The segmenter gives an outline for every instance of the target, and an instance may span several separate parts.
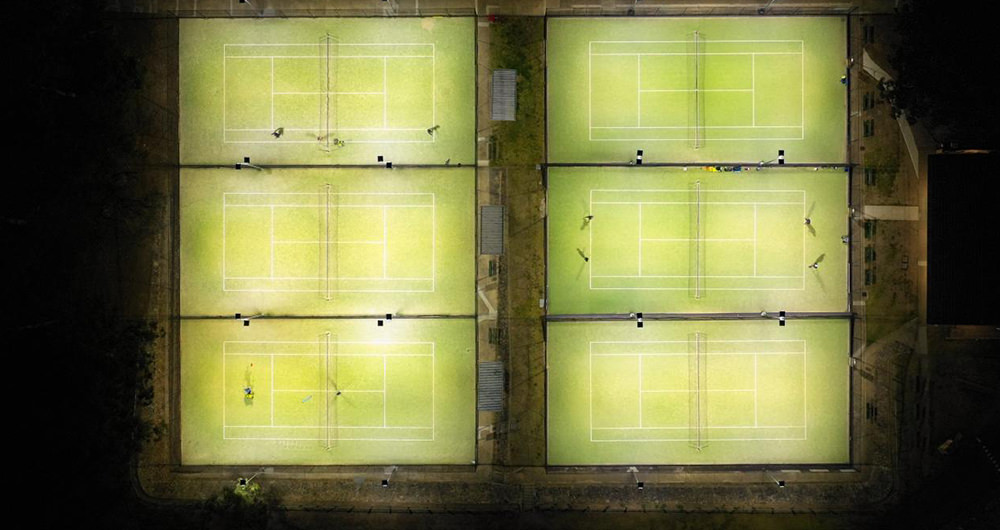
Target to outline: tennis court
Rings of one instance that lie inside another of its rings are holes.
[[[781,328],[775,321],[700,321],[646,322],[642,329],[633,322],[549,323],[547,381],[548,461],[551,465],[846,463],[849,457],[849,374],[848,357],[849,323],[845,320],[796,320]]]
[[[239,465],[262,464],[309,465],[362,464],[469,464],[475,457],[475,323],[473,319],[421,320],[392,320],[379,327],[374,320],[256,319],[248,328],[233,320],[199,320],[182,322],[181,391],[181,458],[183,465]]]
[[[848,248],[841,239],[848,231],[848,174],[842,170],[742,168],[740,172],[717,172],[715,168],[555,167],[548,172],[548,297],[550,314],[655,312],[678,313],[789,311],[846,311],[848,284]]]
[[[180,24],[180,157],[183,164],[214,164],[238,161],[249,155],[256,164],[375,164],[378,156],[396,163],[474,163],[475,135],[474,21],[470,18],[370,19],[278,19],[256,20],[182,20]]]
[[[549,162],[573,163],[590,162],[627,162],[641,149],[647,162],[771,161],[782,148],[790,161],[837,163],[846,160],[846,86],[840,81],[845,72],[846,20],[840,17],[682,18],[589,19],[549,18],[547,40]]]
[[[354,315],[401,314],[470,315],[475,311],[471,285],[474,279],[474,168],[398,169],[289,169],[264,171],[221,169],[184,169],[181,174],[180,210],[181,312],[185,316],[264,313],[270,315]]]

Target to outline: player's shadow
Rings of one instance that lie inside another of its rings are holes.
[[[250,388],[252,392],[253,384],[253,368],[252,364],[245,369],[244,376],[244,388]],[[253,405],[253,395],[244,392],[244,401],[245,405]]]
[[[824,275],[820,274],[814,274],[814,277],[819,286],[821,290],[825,292],[825,284],[823,280]],[[819,255],[814,262],[818,265],[824,261],[825,257],[825,252],[824,254]],[[813,272],[819,273],[818,268]]]
[[[810,220],[815,206],[815,200],[810,206],[808,211],[806,214],[805,218]],[[816,235],[816,231],[810,221],[806,226],[811,235],[815,237]]]
[[[576,248],[577,253],[583,258],[577,273],[576,278],[579,279],[589,260],[584,251],[580,248]]]

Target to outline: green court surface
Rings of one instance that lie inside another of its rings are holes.
[[[547,384],[548,458],[549,465],[702,464],[845,464],[849,457],[849,320],[796,320],[781,328],[775,321],[647,321],[640,330],[634,322],[550,323],[548,327],[548,380]]]
[[[180,159],[182,164],[234,163],[248,156],[257,164],[375,164],[378,154],[393,162],[414,164],[475,163],[475,23],[473,18],[437,18],[372,18],[182,20],[180,24]],[[280,128],[284,131],[278,138],[271,134]]]
[[[840,80],[846,72],[846,23],[843,17],[679,18],[549,18],[547,32],[548,162],[627,162],[641,149],[647,162],[770,161],[783,149],[790,163],[840,163],[846,160],[847,87]]]
[[[184,169],[180,174],[180,217],[181,314],[185,316],[247,314],[284,315],[374,315],[379,314],[470,315],[474,313],[475,179],[474,168],[402,169],[369,168],[365,169],[276,169],[265,172],[227,169]]]
[[[841,312],[847,310],[848,272],[848,248],[841,239],[848,231],[848,173],[838,170],[744,168],[741,172],[715,172],[702,167],[681,168],[623,167],[612,168],[554,167],[548,171],[548,314],[656,312],[683,313],[782,311]]]
[[[469,464],[475,457],[475,321],[471,319],[425,320],[393,320],[378,328],[374,320],[256,320],[248,328],[230,320],[188,320],[181,325],[181,460],[183,465],[239,465],[262,464],[297,465],[355,464]],[[248,399],[244,390],[251,387],[254,396]]]

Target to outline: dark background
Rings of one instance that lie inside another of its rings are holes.
[[[5,395],[13,414],[7,432],[14,444],[7,485],[17,491],[6,518],[29,521],[26,527],[139,528],[226,527],[217,518],[210,524],[199,504],[179,507],[151,505],[137,497],[130,465],[140,443],[158,427],[137,421],[133,412],[148,397],[149,339],[156,334],[131,308],[129,300],[135,296],[128,278],[136,260],[135,252],[158,228],[151,220],[162,199],[142,180],[150,149],[137,134],[143,118],[134,104],[149,88],[146,70],[127,21],[105,11],[101,0],[24,2],[5,10],[7,169],[0,205],[7,376],[16,388]],[[952,465],[908,487],[909,495],[883,513],[802,517],[693,514],[614,514],[622,517],[555,514],[414,516],[301,513],[267,519],[275,528],[432,528],[541,528],[564,527],[637,528],[998,528],[997,482],[979,450],[970,448],[957,453]],[[890,95],[895,105],[927,125],[938,142],[947,149],[996,148],[1000,123],[993,70],[996,64],[994,16],[984,12],[954,11],[948,3],[920,0],[904,3],[899,27],[903,44],[892,58],[900,76]],[[986,160],[946,157],[932,160],[930,268],[933,318],[943,321],[977,315],[996,323],[998,288],[996,245],[999,177],[994,155]],[[996,440],[996,415],[988,416],[985,432]],[[936,282],[940,277],[956,283],[943,290]]]

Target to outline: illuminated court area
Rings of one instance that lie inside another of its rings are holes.
[[[553,18],[547,20],[547,84],[544,225],[544,367],[545,458],[547,466],[810,464],[849,463],[849,173],[845,171],[844,20],[837,18],[770,18],[753,25],[725,18],[621,19]],[[184,20],[180,32],[180,102],[179,259],[181,464],[189,465],[467,465],[477,461],[480,336],[477,276],[481,276],[477,166],[475,20],[470,18],[387,19]]]

